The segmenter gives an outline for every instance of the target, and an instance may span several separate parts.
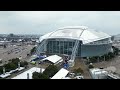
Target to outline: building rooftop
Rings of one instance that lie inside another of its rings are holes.
[[[34,67],[20,74],[13,78],[11,79],[27,79],[27,75],[29,72],[29,79],[32,79],[32,73],[35,72],[40,72],[40,68]],[[42,68],[42,73],[45,69]]]
[[[63,68],[59,70],[51,79],[64,79],[69,72],[69,71]]]
[[[42,61],[47,60],[55,64],[60,61],[63,61],[62,57],[61,57],[57,55],[52,55],[48,57],[47,57],[41,60],[44,60]]]

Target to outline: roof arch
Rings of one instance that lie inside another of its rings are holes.
[[[42,36],[41,36],[39,40],[40,40],[40,42],[45,39],[49,39],[60,38],[72,39],[81,40],[83,41],[83,45],[84,44],[100,40],[108,38],[112,37],[111,36],[105,33],[100,31],[96,31],[85,26],[69,26],[60,28],[59,29],[49,33]]]

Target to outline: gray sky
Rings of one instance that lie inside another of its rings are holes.
[[[111,35],[118,34],[120,34],[120,11],[0,11],[0,33],[3,34],[7,34],[11,33],[18,34],[44,34],[57,29],[58,28],[66,26],[76,26],[83,25],[96,30],[101,31],[102,31]]]

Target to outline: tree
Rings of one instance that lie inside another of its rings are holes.
[[[11,59],[10,58],[9,63],[5,64],[2,66],[0,66],[0,74],[4,73],[3,72],[3,67],[5,67],[5,71],[8,72],[11,70],[15,70],[18,66],[18,62],[20,61],[19,58],[14,58],[16,59]],[[24,62],[24,65],[27,65],[29,63]]]
[[[28,63],[27,61],[24,61],[20,62],[20,64],[21,67],[25,67],[29,64]]]
[[[90,57],[89,60],[90,63],[94,63],[97,62],[98,57],[96,56],[92,56],[94,57]]]
[[[49,76],[42,73],[34,72],[32,78],[35,79],[49,79]]]
[[[18,65],[18,62],[20,62],[19,58],[14,58],[16,59],[13,59],[10,61],[16,65]]]
[[[58,70],[57,66],[53,65],[49,65],[45,70],[43,73],[44,74],[50,76],[48,77],[53,77],[58,71]]]
[[[39,75],[39,79],[49,79],[49,76],[41,73]]]
[[[119,49],[117,48],[114,49],[114,54],[117,55],[119,54]]]
[[[119,53],[119,49],[114,46],[112,46],[113,50],[113,53],[116,55],[120,54]]]
[[[6,64],[2,67],[5,67],[5,71],[8,72],[11,70],[10,67],[9,63],[7,64]]]
[[[4,67],[0,66],[0,74],[3,74],[3,68]]]
[[[14,70],[18,67],[13,63],[9,63],[10,69],[12,70]]]
[[[83,70],[80,68],[76,69],[75,69],[72,71],[76,74],[79,73],[83,73]]]
[[[34,72],[32,78],[35,79],[50,79],[50,77],[53,77],[58,71],[58,70],[57,66],[53,65],[49,65],[45,70],[43,73]]]
[[[26,61],[24,61],[24,65],[28,65],[28,62]]]
[[[11,62],[9,63],[4,65],[4,66],[7,72],[8,71],[13,70],[17,68],[17,64],[16,66],[15,64]]]
[[[108,54],[110,57],[110,59],[115,57],[114,53],[110,52]]]
[[[35,79],[39,79],[39,73],[38,72],[34,72],[32,75],[32,78]]]
[[[18,62],[20,61],[19,58],[17,58],[9,60],[10,62],[2,66],[5,67],[6,72],[10,72],[8,71],[13,70],[17,68],[18,66]]]
[[[36,47],[33,47],[30,52],[31,54],[31,55],[36,51]]]
[[[90,64],[88,67],[90,69],[94,68],[94,66]]]

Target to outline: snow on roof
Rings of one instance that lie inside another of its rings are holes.
[[[68,26],[70,27],[66,27],[60,28],[57,30],[49,33],[42,36],[41,36],[39,40],[40,40],[40,42],[45,39],[49,39],[60,38],[64,38],[71,39],[82,40],[83,42],[83,44],[89,43],[95,41],[104,39],[108,38],[112,37],[111,36],[105,33],[98,31],[93,30],[88,28],[89,27],[83,26]]]
[[[13,78],[11,79],[27,79],[27,73],[29,73],[29,79],[32,79],[32,73],[35,72],[40,72],[40,68],[34,67],[26,71],[21,74],[20,74]],[[45,69],[42,68],[42,73]]]
[[[63,68],[59,70],[51,79],[64,79],[69,72],[69,71]]]
[[[54,55],[50,56],[46,58],[43,59],[43,62],[45,60],[49,60],[51,62],[55,64],[56,63],[62,60],[62,57],[61,57],[57,55]]]

